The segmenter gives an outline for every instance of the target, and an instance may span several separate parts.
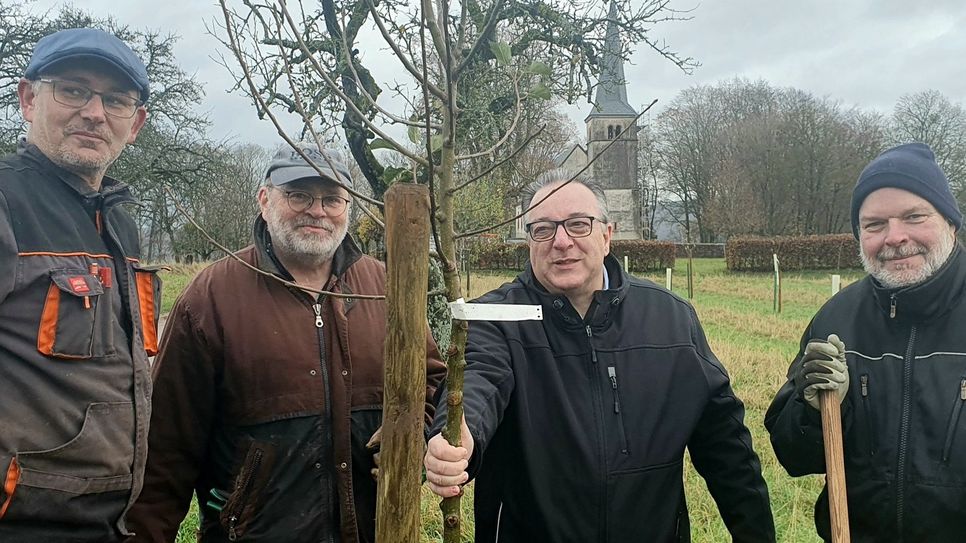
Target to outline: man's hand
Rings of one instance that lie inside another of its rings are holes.
[[[381,436],[382,427],[380,426],[372,435],[366,445],[366,449],[373,451],[373,460],[375,467],[370,470],[372,476],[374,480],[378,481],[380,464],[380,458]]]
[[[466,470],[474,448],[474,442],[464,418],[461,422],[461,447],[454,447],[449,444],[442,434],[438,434],[429,440],[424,462],[426,470],[426,478],[430,488],[433,492],[442,497],[452,497],[462,494],[462,486],[470,479]]]
[[[818,394],[820,390],[833,390],[840,404],[844,399],[849,387],[849,377],[845,354],[845,344],[834,334],[830,334],[827,341],[813,340],[808,343],[805,349],[800,372],[796,383],[806,402],[816,410],[820,409],[819,405]]]

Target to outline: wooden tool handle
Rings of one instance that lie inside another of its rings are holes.
[[[835,392],[823,390],[819,392],[826,466],[826,480],[828,492],[829,509],[831,521],[831,534],[833,543],[850,543],[850,536],[844,461],[843,443],[840,404]]]

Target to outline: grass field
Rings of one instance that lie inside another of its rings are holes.
[[[764,414],[774,394],[784,381],[787,367],[796,351],[800,336],[812,315],[830,295],[830,272],[811,272],[788,274],[783,277],[783,301],[781,314],[773,312],[772,275],[762,273],[728,273],[722,259],[695,259],[694,303],[713,350],[729,370],[735,391],[744,402],[747,410],[746,423],[750,428],[769,488],[779,542],[820,542],[814,533],[812,507],[823,481],[817,476],[793,479],[779,466],[770,446],[763,424]],[[693,542],[718,542],[730,539],[701,478],[689,467],[684,476],[691,519]],[[421,506],[424,542],[440,541],[440,516],[436,500],[424,489]],[[165,282],[164,311],[168,311],[176,296],[199,267],[177,267],[163,276]],[[478,273],[471,276],[471,295],[476,296],[512,279],[512,274]],[[686,298],[685,260],[679,259],[673,278],[673,291]],[[193,542],[197,517],[194,507],[183,525],[178,543]],[[842,286],[861,278],[861,272],[846,269],[842,274]],[[664,285],[664,273],[642,275]],[[472,488],[469,489],[464,511],[471,512]],[[472,526],[470,515],[466,515],[466,525]],[[473,541],[469,533],[464,541]]]

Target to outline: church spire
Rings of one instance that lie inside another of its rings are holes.
[[[621,52],[622,48],[618,24],[617,1],[610,0],[609,14],[602,60],[600,79],[596,90],[594,104],[587,118],[598,117],[634,117],[638,114],[629,104],[627,98],[626,83]]]

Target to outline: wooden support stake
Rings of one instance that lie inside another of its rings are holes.
[[[665,281],[667,290],[670,291],[672,290],[672,268],[666,268]]]
[[[841,276],[837,274],[833,274],[831,277],[831,293],[833,296],[839,292],[841,288]]]
[[[382,438],[376,512],[376,541],[419,541],[421,468],[424,445],[423,438],[426,367],[426,315],[427,305],[429,230],[429,195],[427,186],[404,183],[392,185],[385,195],[387,267],[386,303],[388,320],[386,331]]]
[[[773,308],[776,312],[781,313],[782,306],[781,295],[781,278],[779,261],[777,254],[773,253],[774,275],[773,302]]]
[[[628,257],[626,254],[623,258],[624,270],[625,272],[630,273],[629,262]]]
[[[850,537],[844,459],[840,404],[833,391],[819,391],[826,467],[826,482],[828,490],[832,543],[850,543]]]

